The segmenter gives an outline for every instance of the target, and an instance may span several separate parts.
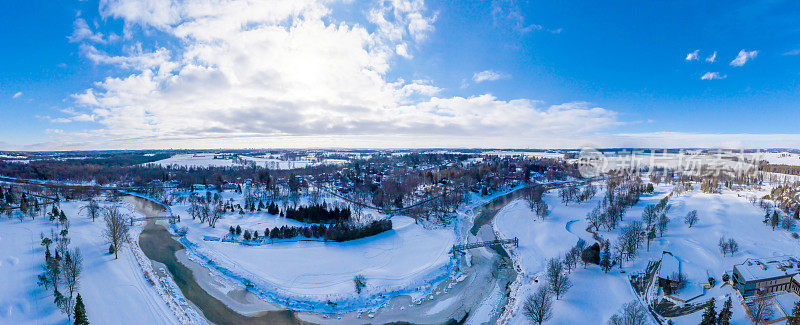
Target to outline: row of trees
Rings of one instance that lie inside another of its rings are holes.
[[[569,290],[572,286],[569,276],[570,272],[575,268],[582,251],[582,245],[578,245],[565,254],[565,258],[563,260],[557,257],[547,260],[546,281],[544,285],[539,286],[533,294],[527,297],[523,307],[523,314],[530,319],[533,323],[541,324],[552,317],[553,297],[557,300]]]
[[[646,225],[647,237],[647,249],[649,252],[650,243],[655,237],[656,230],[658,231],[659,237],[663,237],[663,234],[670,220],[667,214],[671,206],[668,204],[669,196],[666,196],[660,200],[658,204],[652,205],[647,205],[643,211],[642,220]]]
[[[207,222],[211,228],[215,227],[217,221],[221,219],[226,209],[224,205],[220,202],[212,207],[209,201],[203,200],[192,196],[190,199],[190,205],[188,211],[193,219],[198,219],[202,223]]]
[[[62,312],[66,314],[70,320],[75,319],[74,324],[88,324],[85,308],[78,290],[82,273],[83,258],[79,248],[69,249],[70,240],[69,235],[69,223],[61,223],[59,233],[51,229],[51,233],[48,237],[40,233],[41,245],[45,247],[45,261],[42,267],[43,271],[38,277],[38,284],[48,290],[53,289],[54,302]],[[50,252],[52,246],[55,253]]]
[[[732,301],[730,297],[726,300],[723,306],[718,315],[716,311],[715,298],[712,297],[707,304],[706,308],[703,313],[700,325],[729,325],[733,314],[732,307]]]
[[[372,236],[388,230],[392,230],[392,222],[388,219],[383,220],[377,220],[361,225],[357,225],[350,223],[340,223],[328,226],[324,224],[303,227],[285,226],[264,229],[263,235],[259,235],[258,231],[244,230],[239,226],[229,228],[230,235],[242,235],[244,240],[273,239],[287,239],[294,238],[299,236],[307,238],[323,238],[330,241],[344,241],[357,239]]]
[[[365,224],[366,225],[356,225],[349,223],[342,223],[336,224],[329,228],[325,235],[325,240],[335,241],[339,242],[357,239],[372,236],[392,229],[392,221],[389,219],[385,219],[381,220],[375,220]]]
[[[562,202],[566,205],[572,202],[578,203],[587,201],[593,198],[597,191],[594,185],[590,184],[586,185],[581,191],[579,184],[571,183],[564,187],[559,190],[559,196]]]
[[[637,203],[643,191],[644,187],[639,178],[627,176],[620,176],[618,177],[610,177],[607,182],[607,189],[606,196],[598,204],[595,208],[588,213],[586,218],[591,228],[594,228],[597,232],[601,226],[609,230],[615,229],[623,217],[626,210]]]
[[[544,192],[544,188],[541,186],[535,186],[525,190],[524,198],[528,204],[530,209],[534,212],[537,217],[544,219],[549,213],[549,207],[542,199]]]
[[[727,239],[723,236],[719,239],[718,245],[720,250],[723,255],[724,256],[729,255],[727,254],[734,255],[739,250],[739,246],[738,244],[733,238]]]
[[[773,232],[777,227],[790,231],[796,226],[797,220],[794,216],[786,215],[781,216],[781,215],[777,210],[773,210],[772,213],[767,212],[764,217],[764,223],[772,227]]]
[[[285,211],[285,217],[291,219],[307,223],[325,223],[329,224],[346,222],[350,219],[351,213],[350,209],[346,207],[341,209],[337,206],[330,209],[325,201],[321,204],[313,204],[308,206],[288,207]]]

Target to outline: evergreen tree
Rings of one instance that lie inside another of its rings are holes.
[[[788,316],[787,320],[787,324],[790,325],[800,325],[800,301],[797,301],[795,305],[790,316]]]
[[[74,312],[74,325],[88,325],[89,323],[86,313],[85,307],[80,294],[78,294],[76,300]]]
[[[728,325],[730,324],[730,320],[732,316],[732,301],[730,297],[725,301],[723,308],[720,312],[717,320],[718,324],[719,325]]]
[[[700,325],[716,325],[717,321],[716,313],[715,308],[715,299],[712,297],[708,304],[706,309],[703,314],[703,317],[701,321]]]
[[[604,272],[606,273],[610,270],[611,266],[611,262],[610,260],[611,254],[609,246],[611,246],[607,243],[604,247],[603,251],[603,255],[600,262],[600,265]]]

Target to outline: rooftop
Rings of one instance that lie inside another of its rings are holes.
[[[763,258],[757,259],[751,258],[740,264],[733,266],[739,271],[744,281],[751,281],[786,276],[793,276],[800,273],[800,261],[790,256],[779,256],[781,257]]]
[[[664,279],[670,279],[676,274],[681,273],[680,261],[673,255],[669,252],[663,252],[662,254],[661,263],[658,276]]]

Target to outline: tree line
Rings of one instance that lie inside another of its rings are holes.
[[[353,240],[372,236],[392,229],[392,223],[390,219],[385,219],[381,220],[376,220],[360,225],[355,224],[348,222],[344,222],[331,225],[320,224],[301,227],[291,226],[284,226],[263,229],[263,233],[259,234],[258,230],[252,231],[247,229],[243,230],[240,226],[230,226],[229,233],[232,236],[236,236],[241,235],[244,241],[274,239],[291,239],[297,237],[323,239],[327,241],[332,241],[339,242]]]
[[[331,209],[330,209],[325,201],[321,204],[313,204],[308,206],[288,207],[285,211],[285,217],[291,219],[307,223],[324,223],[328,224],[345,222],[349,220],[351,215],[351,211],[348,207],[340,208],[337,206]]]

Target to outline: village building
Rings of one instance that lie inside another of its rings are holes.
[[[666,294],[672,294],[681,286],[681,282],[685,280],[682,272],[680,260],[675,257],[671,252],[664,251],[662,254],[661,262],[658,274],[658,284]]]
[[[763,258],[760,259],[750,258],[740,264],[734,265],[732,278],[731,278],[734,288],[744,297],[782,291],[800,293],[800,261],[791,256],[781,256],[783,257]]]

